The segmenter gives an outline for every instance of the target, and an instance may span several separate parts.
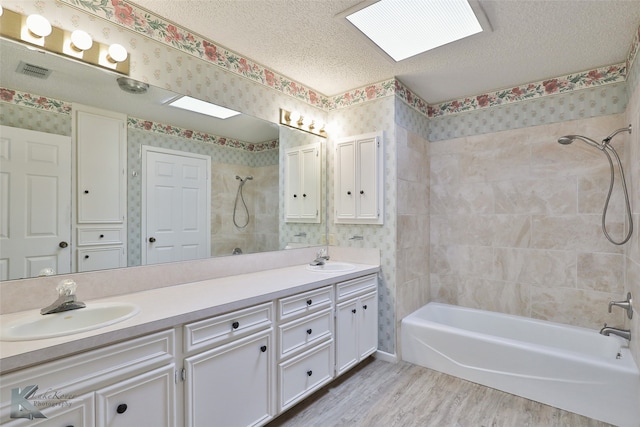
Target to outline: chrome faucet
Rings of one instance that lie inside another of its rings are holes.
[[[315,266],[324,265],[326,261],[328,261],[330,258],[328,254],[326,249],[322,248],[316,255],[316,257],[310,264],[311,266]]]
[[[600,330],[600,334],[607,336],[611,334],[613,334],[621,337],[629,341],[631,340],[631,334],[630,330],[626,330],[612,327],[608,327],[606,323],[605,323],[603,328]]]
[[[59,297],[53,303],[46,307],[41,309],[40,313],[44,315],[73,310],[86,307],[86,303],[77,301],[76,298],[75,292],[77,285],[73,280],[67,279],[62,281],[57,285],[56,289],[58,292]]]
[[[612,306],[617,306],[622,308],[626,310],[628,319],[632,319],[633,312],[632,301],[631,293],[629,291],[627,294],[627,300],[625,301],[613,301],[609,302],[608,311],[610,314],[612,311]]]

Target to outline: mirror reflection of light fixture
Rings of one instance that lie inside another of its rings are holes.
[[[280,109],[280,124],[297,129],[322,137],[327,138],[327,133],[325,129],[325,124],[319,123],[313,119],[305,118],[302,114],[283,109]]]
[[[91,48],[93,44],[93,41],[90,35],[86,32],[82,30],[74,30],[71,35],[71,47],[78,51],[85,51]]]
[[[52,26],[46,18],[40,15],[32,14],[27,17],[26,22],[27,27],[32,36],[39,38],[45,37],[51,34],[52,30]]]
[[[109,46],[108,51],[107,59],[111,62],[116,63],[122,62],[126,60],[128,56],[127,50],[121,44],[114,43]]]

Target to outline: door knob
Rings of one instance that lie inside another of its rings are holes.
[[[154,237],[150,237],[149,240],[150,243],[152,243],[156,242],[156,238]]]
[[[62,248],[66,248],[68,247],[68,243],[64,241],[62,241],[59,243],[59,247]]]

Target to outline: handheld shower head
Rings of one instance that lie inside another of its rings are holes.
[[[565,145],[569,145],[576,139],[580,140],[592,146],[601,150],[604,149],[604,144],[599,143],[596,141],[586,137],[579,135],[566,135],[558,139],[558,143]]]

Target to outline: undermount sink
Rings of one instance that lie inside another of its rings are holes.
[[[96,329],[117,323],[136,315],[139,311],[139,306],[130,303],[107,302],[87,305],[85,308],[44,315],[37,313],[22,319],[12,320],[0,326],[0,341],[20,341],[50,338],[73,334]]]
[[[307,269],[311,271],[327,273],[334,273],[345,272],[350,271],[355,269],[355,265],[349,263],[343,262],[327,262],[322,265],[307,265]]]

